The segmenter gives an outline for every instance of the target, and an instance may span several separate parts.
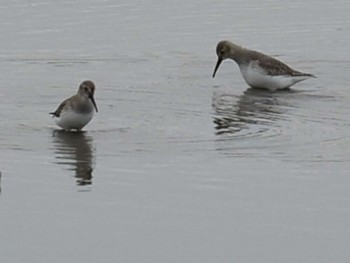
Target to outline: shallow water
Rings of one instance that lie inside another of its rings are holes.
[[[230,1],[179,1],[175,2],[143,1],[124,3],[108,0],[96,2],[91,0],[59,1],[1,1],[0,16],[2,40],[0,44],[0,69],[3,74],[0,89],[2,124],[0,131],[0,251],[3,262],[288,262],[347,262],[350,256],[348,248],[350,233],[348,227],[350,212],[350,155],[349,84],[350,4],[346,1],[324,2],[306,1],[244,1],[237,3]],[[210,78],[216,62],[215,47],[220,39],[229,39],[243,45],[275,56],[299,70],[315,74],[317,78],[297,84],[288,92],[271,93],[249,89],[243,80],[235,63],[226,60],[221,66],[215,79]],[[48,113],[56,108],[61,101],[75,93],[81,80],[90,79],[96,83],[96,101],[99,111],[83,133],[67,133],[59,131]]]

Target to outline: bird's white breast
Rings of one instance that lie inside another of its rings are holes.
[[[272,91],[280,90],[285,89],[300,81],[305,79],[305,77],[296,77],[284,75],[269,75],[262,69],[258,67],[252,67],[250,63],[247,65],[240,65],[240,70],[243,77],[247,84],[254,88],[263,88]]]
[[[55,118],[56,123],[61,127],[66,130],[76,129],[79,130],[83,128],[84,126],[90,122],[94,114],[94,111],[93,111],[86,113],[79,113],[69,110],[71,111],[62,111],[62,112],[59,118]]]

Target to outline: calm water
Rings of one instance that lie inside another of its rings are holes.
[[[0,67],[1,71],[0,98],[1,125],[0,134],[0,248],[1,262],[281,262],[348,262],[350,257],[350,171],[350,73],[350,5],[348,1],[242,1],[106,1],[78,0],[73,1],[5,0],[0,2]],[[235,63],[225,60],[214,80],[211,76],[216,61],[215,46],[220,39],[229,39],[243,45],[275,56],[297,69],[315,74],[318,78],[299,83],[290,92],[270,93],[248,89]],[[81,80],[92,79],[97,85],[96,100],[99,111],[82,134],[60,132],[48,114],[64,99],[75,93]]]

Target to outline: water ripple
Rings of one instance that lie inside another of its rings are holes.
[[[66,170],[74,171],[75,176],[77,184],[81,186],[87,185],[91,185],[92,181],[92,175],[94,163],[94,153],[92,145],[93,142],[92,137],[88,136],[85,132],[67,132],[59,130],[55,130],[53,133],[53,141],[55,157],[56,157],[55,163],[64,166]]]
[[[217,141],[217,149],[227,155],[232,156],[258,156],[262,157],[279,156],[286,161],[303,162],[307,161],[314,162],[332,162],[336,160],[343,162],[348,161],[349,151],[345,145],[349,145],[349,138],[348,134],[350,123],[347,117],[350,110],[346,102],[346,98],[341,98],[335,94],[329,95],[323,95],[315,94],[311,91],[298,91],[292,90],[285,92],[272,93],[249,89],[240,96],[224,93],[218,93],[213,95],[213,104],[214,114],[213,119]]]
[[[264,91],[249,89],[239,96],[225,93],[223,94],[214,94],[212,104],[214,111],[214,122],[217,135],[222,135],[244,137],[249,137],[262,136],[272,130],[271,127],[274,127],[273,132],[279,134],[278,123],[277,121],[287,118],[284,114],[288,105],[284,105],[285,102],[281,100],[276,96],[271,96],[271,94]],[[253,124],[256,129],[252,129]]]

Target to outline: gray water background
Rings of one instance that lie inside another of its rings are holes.
[[[350,3],[346,1],[172,1],[103,1],[5,0],[0,2],[0,67],[1,71],[0,96],[0,168],[2,172],[0,200],[0,262],[310,262],[349,262],[350,225],[350,86]],[[291,92],[268,93],[249,89],[234,62],[224,61],[215,79],[210,78],[216,61],[215,46],[223,38],[274,56],[299,70],[315,74],[317,78],[295,85]],[[61,133],[48,114],[63,100],[76,92],[79,84],[87,78],[96,82],[96,100],[99,111],[82,134]]]

